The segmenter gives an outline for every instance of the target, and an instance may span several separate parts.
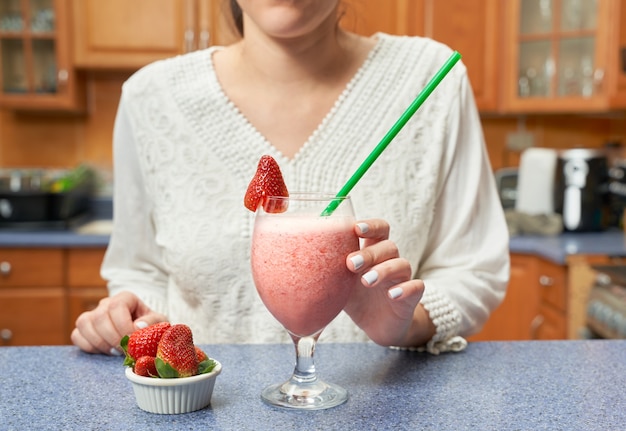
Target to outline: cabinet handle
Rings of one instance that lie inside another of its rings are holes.
[[[11,330],[6,328],[1,330],[0,331],[0,337],[2,340],[2,341],[6,343],[11,341],[13,334]]]
[[[199,45],[199,49],[204,49],[208,47],[209,46],[210,38],[210,32],[205,29],[201,31],[200,36]]]
[[[544,275],[543,275],[539,277],[539,283],[541,286],[548,287],[554,285],[554,279],[551,277]]]
[[[0,274],[4,276],[7,276],[11,274],[12,267],[10,263],[11,262],[3,261],[1,262],[0,263]]]
[[[69,77],[69,72],[65,69],[60,69],[58,72],[58,80],[59,84],[64,84],[68,81]]]
[[[543,316],[539,314],[531,321],[530,330],[531,335],[531,339],[534,340],[538,339],[537,334],[539,329],[543,324],[545,320],[544,316]]]
[[[196,6],[194,0],[185,0],[185,29],[183,37],[184,37],[184,48],[185,52],[190,52],[194,50],[195,36],[194,28],[195,26]]]

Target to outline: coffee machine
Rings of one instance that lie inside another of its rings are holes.
[[[609,182],[607,157],[603,151],[599,150],[579,148],[559,151],[555,173],[554,194],[555,212],[562,214],[564,230],[577,232],[602,230],[607,227],[609,206],[608,186]]]

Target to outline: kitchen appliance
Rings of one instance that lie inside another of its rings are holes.
[[[495,171],[494,174],[497,188],[501,203],[504,209],[510,209],[515,208],[517,198],[518,180],[518,168],[502,168]]]
[[[67,228],[72,221],[86,214],[89,209],[90,199],[95,185],[93,172],[88,168],[81,166],[72,170],[22,169],[0,169],[0,228],[19,229],[60,228]]]
[[[592,332],[594,336],[605,338],[626,338],[626,266],[594,266],[593,268],[596,272],[596,279],[590,293],[587,305],[586,321],[588,329]]]
[[[609,214],[608,175],[608,164],[606,154],[600,150],[579,148],[559,151],[558,155],[555,173],[554,188],[554,208],[556,212],[562,215],[564,229],[568,231],[598,231],[607,227]]]
[[[517,199],[515,205],[516,211],[527,214],[533,215],[550,214],[554,213],[554,199],[553,192],[555,172],[555,168],[557,160],[557,154],[556,150],[547,148],[537,148],[531,147],[522,152],[519,165]]]

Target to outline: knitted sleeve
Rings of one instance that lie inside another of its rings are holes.
[[[114,295],[122,291],[132,292],[152,309],[163,314],[167,314],[166,288],[168,278],[161,259],[161,252],[155,241],[155,232],[150,217],[151,206],[146,194],[138,158],[131,117],[123,94],[119,106],[114,128],[114,164],[115,168],[113,230],[101,270],[102,277],[108,281],[109,294]]]

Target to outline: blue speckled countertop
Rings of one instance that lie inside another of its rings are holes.
[[[626,423],[626,340],[589,340],[579,341],[482,342],[470,344],[463,353],[438,355],[393,350],[370,344],[320,344],[316,352],[318,369],[322,377],[346,387],[351,395],[347,404],[325,411],[294,412],[276,409],[262,403],[258,394],[265,385],[287,379],[293,363],[293,348],[288,345],[226,345],[204,346],[209,355],[221,361],[224,368],[216,383],[211,407],[196,412],[179,415],[157,415],[144,412],[136,406],[131,386],[124,376],[122,358],[85,354],[70,346],[48,347],[0,347],[0,430],[8,430],[211,430],[277,430],[286,429],[371,430],[625,430]]]
[[[610,230],[612,231],[581,233],[566,233],[556,236],[518,236],[510,238],[510,250],[515,253],[532,254],[542,257],[559,264],[565,264],[568,255],[584,254],[585,255],[605,255],[617,257],[626,256],[626,237],[622,231],[618,230]]]

